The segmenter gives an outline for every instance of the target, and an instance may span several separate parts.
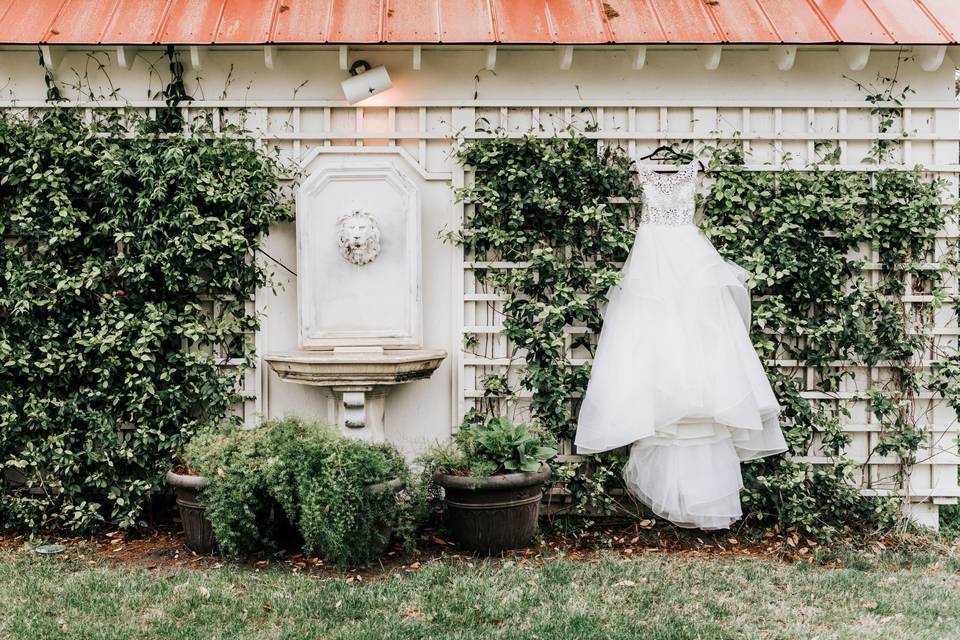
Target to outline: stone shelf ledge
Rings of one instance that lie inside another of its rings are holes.
[[[289,382],[324,387],[391,386],[430,377],[448,355],[442,350],[416,349],[336,349],[327,351],[307,350],[270,354],[264,358],[281,379]]]
[[[266,355],[265,359],[282,380],[322,388],[332,396],[333,402],[329,404],[328,419],[346,435],[374,442],[385,442],[385,397],[388,390],[398,385],[430,377],[447,356],[446,351],[417,349],[339,348],[329,351],[299,351]]]

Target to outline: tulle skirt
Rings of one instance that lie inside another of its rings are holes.
[[[749,337],[750,301],[744,270],[724,260],[696,227],[641,224],[620,283],[611,290],[588,387],[582,403],[575,442],[578,453],[595,453],[633,444],[623,475],[628,489],[657,514],[681,526],[715,529],[727,527],[742,516],[739,493],[743,486],[739,462],[783,452],[787,447],[777,419],[780,409]]]

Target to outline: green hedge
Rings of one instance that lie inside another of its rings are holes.
[[[235,401],[242,367],[218,366],[226,354],[249,364],[252,353],[247,337],[258,325],[244,303],[268,275],[252,258],[263,234],[277,221],[291,216],[289,197],[280,190],[282,171],[277,159],[236,130],[215,136],[204,122],[193,123],[188,135],[171,110],[159,122],[137,117],[126,123],[114,112],[86,123],[79,110],[52,108],[30,117],[0,116],[0,304],[0,479],[0,523],[29,529],[56,527],[83,532],[106,521],[125,528],[139,524],[174,455],[199,427],[221,421]]]

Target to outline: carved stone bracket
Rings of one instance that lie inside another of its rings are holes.
[[[333,401],[329,404],[330,410],[329,421],[339,427],[343,433],[373,442],[383,442],[385,438],[384,422],[386,389],[382,387],[363,386],[365,387],[346,386],[348,387],[332,387]]]

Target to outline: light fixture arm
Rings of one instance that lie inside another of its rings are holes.
[[[356,61],[349,67],[349,72],[351,76],[356,76],[369,70],[373,67],[366,61],[361,59]]]

